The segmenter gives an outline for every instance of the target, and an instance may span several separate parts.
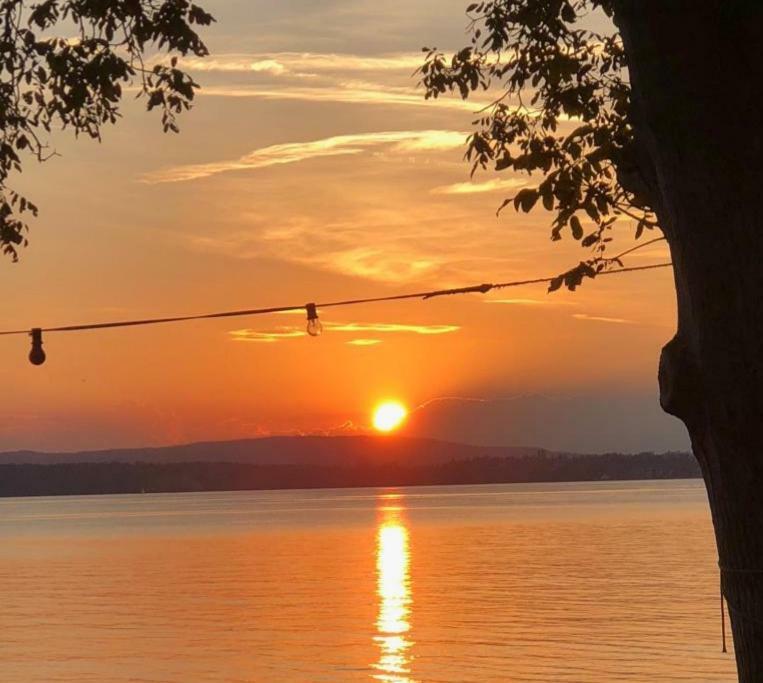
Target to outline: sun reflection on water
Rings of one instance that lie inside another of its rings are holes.
[[[410,630],[411,595],[409,538],[403,515],[402,498],[399,494],[385,494],[379,497],[379,509],[380,518],[377,533],[376,558],[377,572],[377,594],[379,602],[378,616],[376,621],[377,633],[374,639],[380,649],[379,659],[373,666],[378,672],[373,678],[390,683],[414,683],[414,679],[410,677],[411,648],[413,643],[407,636]]]

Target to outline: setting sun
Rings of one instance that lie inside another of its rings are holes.
[[[408,412],[406,407],[398,401],[385,401],[377,406],[373,414],[373,425],[375,429],[381,432],[389,432],[398,428],[406,419]]]

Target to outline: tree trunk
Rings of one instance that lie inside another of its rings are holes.
[[[763,3],[759,0],[614,0],[616,21],[624,39],[632,85],[632,116],[645,178],[673,257],[678,309],[677,335],[664,347],[659,371],[662,407],[685,422],[705,480],[715,531],[724,591],[730,613],[740,682],[763,682],[763,204],[763,31]],[[686,590],[692,590],[692,576],[686,576]]]

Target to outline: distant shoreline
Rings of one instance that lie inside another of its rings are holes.
[[[538,452],[537,454],[511,457],[481,457],[434,462],[393,459],[386,461],[333,463],[329,465],[308,463],[268,464],[210,461],[172,462],[77,462],[41,464],[29,463],[0,464],[0,497],[192,492],[443,485],[530,483],[554,483],[582,481],[619,481],[699,478],[701,474],[695,459],[688,453],[575,455]]]

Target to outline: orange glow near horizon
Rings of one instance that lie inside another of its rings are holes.
[[[8,180],[41,207],[17,264],[3,263],[5,282],[15,293],[2,302],[2,328],[8,330],[363,298],[531,278],[564,272],[589,254],[573,239],[549,243],[550,211],[494,213],[505,197],[541,180],[517,173],[482,171],[470,179],[470,166],[462,160],[476,102],[447,97],[427,102],[412,73],[424,56],[410,49],[428,36],[447,52],[463,47],[461,0],[446,11],[437,3],[355,3],[350,17],[341,2],[279,3],[277,25],[245,3],[219,1],[216,22],[201,33],[213,57],[182,60],[202,89],[180,121],[181,135],[165,135],[155,113],[145,114],[145,103],[126,97],[120,122],[96,145],[61,132],[50,139],[58,154],[42,165],[27,159],[24,175]],[[587,396],[653,395],[655,364],[664,343],[676,330],[673,275],[666,269],[586,282],[579,292],[547,292],[542,283],[489,294],[401,301],[319,310],[325,334],[314,340],[305,331],[305,312],[44,336],[45,366],[28,364],[29,340],[22,336],[1,337],[3,384],[15,399],[0,419],[0,450],[70,451],[171,445],[272,435],[326,433],[341,425],[370,427],[377,436],[402,427],[407,435],[489,443],[533,440],[534,427],[508,435],[504,421],[468,402],[458,423],[454,404],[431,401],[442,397]],[[592,444],[591,427],[549,407],[549,429],[564,450],[612,449],[612,443]],[[675,441],[656,441],[675,421],[667,417],[638,431],[646,435],[636,450],[681,449]],[[409,408],[427,404],[404,424],[399,410],[380,413],[381,428],[370,414],[380,399],[404,398]],[[628,256],[628,267],[670,260],[664,241]],[[617,224],[618,250],[631,246],[633,231],[625,220]],[[617,411],[618,430],[629,434],[628,412]]]
[[[373,415],[373,426],[378,432],[388,433],[396,430],[404,423],[408,415],[408,411],[404,404],[395,400],[381,402],[375,409]]]

